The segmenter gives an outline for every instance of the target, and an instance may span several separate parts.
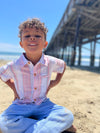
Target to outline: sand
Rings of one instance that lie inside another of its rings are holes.
[[[64,106],[73,112],[74,116],[74,125],[75,125],[77,129],[77,133],[100,133],[100,73],[94,72],[90,72],[86,70],[82,70],[75,68],[71,68],[67,67],[63,77],[60,83],[56,87],[52,88],[48,95],[48,96],[51,100],[57,104]],[[13,98],[13,93],[11,89],[1,81],[0,82],[0,113],[4,111],[12,102],[14,97]],[[5,61],[1,61],[0,64],[1,65],[5,64],[6,63]],[[55,76],[55,74],[53,74],[52,77],[53,79]]]

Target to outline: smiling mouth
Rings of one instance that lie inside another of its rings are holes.
[[[29,44],[29,46],[37,46],[37,44]]]

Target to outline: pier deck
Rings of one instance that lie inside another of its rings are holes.
[[[76,53],[76,48],[78,48],[78,63],[79,67],[81,65],[82,51],[81,53],[83,45],[90,44],[90,66],[94,66],[95,62],[96,45],[100,45],[99,43],[100,37],[100,0],[70,0],[68,5],[63,15],[61,20],[58,25],[53,35],[45,52],[46,53],[50,55],[52,55],[59,58],[64,59],[65,53],[66,55],[66,60],[67,64],[73,66],[75,65]]]

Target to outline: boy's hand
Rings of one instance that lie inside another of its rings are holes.
[[[46,95],[50,89],[55,86],[60,82],[63,75],[65,71],[66,67],[66,62],[64,65],[64,69],[63,73],[57,73],[56,79],[55,80],[51,80],[50,83],[50,84],[47,90]]]
[[[14,100],[18,98],[19,100],[19,97],[16,91],[15,84],[14,86],[14,81],[11,79],[7,81],[6,84],[13,90],[14,94]]]
[[[47,94],[49,90],[53,87],[57,85],[57,81],[56,80],[52,80],[51,79],[50,84],[47,90],[46,94]]]

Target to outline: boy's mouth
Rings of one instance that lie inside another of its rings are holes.
[[[38,44],[29,44],[29,46],[36,46]]]

